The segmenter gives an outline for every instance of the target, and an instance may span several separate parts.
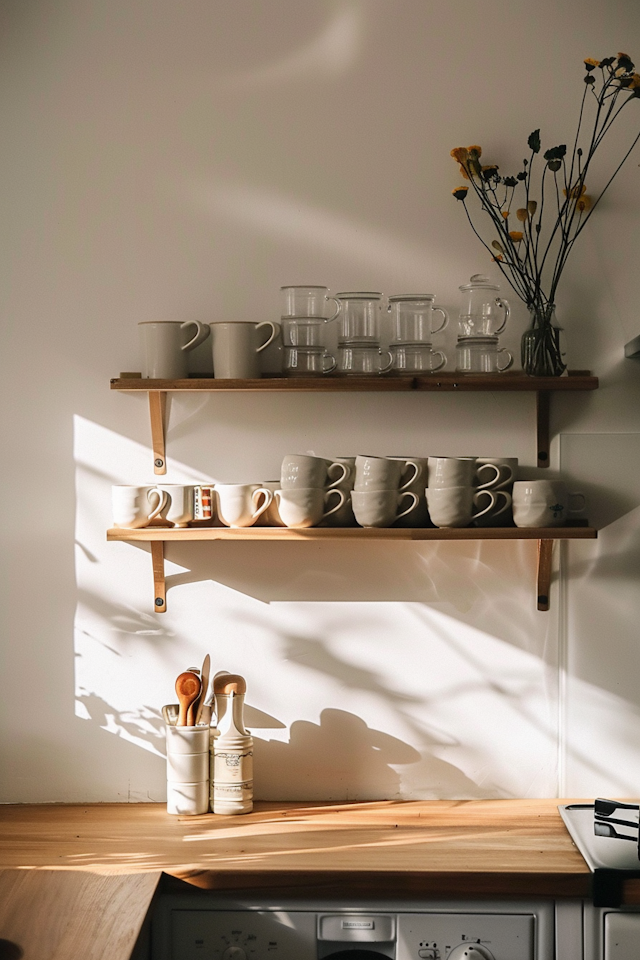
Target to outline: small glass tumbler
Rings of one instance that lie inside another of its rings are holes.
[[[305,285],[298,285],[294,286],[284,286],[280,288],[281,294],[281,318],[288,318],[297,317],[306,318],[312,317],[329,322],[336,318],[340,310],[340,305],[336,299],[329,296],[328,288],[323,286]],[[330,317],[324,316],[327,308],[327,303],[335,304],[335,311]]]
[[[381,350],[378,344],[355,342],[340,342],[338,347],[337,368],[337,373],[341,375],[377,375],[387,373],[392,367],[392,358],[390,352]]]
[[[512,366],[514,359],[511,353],[505,348],[498,348],[498,336],[488,336],[486,337],[466,337],[458,339],[456,347],[456,370],[460,372],[477,373],[498,373],[506,371]],[[504,355],[504,362],[500,362]]]
[[[284,347],[284,375],[289,376],[322,376],[332,372],[336,366],[336,359],[322,346],[316,347]]]
[[[418,374],[435,372],[443,368],[447,361],[446,355],[441,351],[434,351],[430,343],[418,342],[420,343],[392,343],[389,347],[392,359],[392,373],[397,374]]]

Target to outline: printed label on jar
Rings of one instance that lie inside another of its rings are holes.
[[[213,774],[214,781],[220,781],[226,783],[237,781],[245,781],[252,780],[253,776],[253,751],[248,751],[244,753],[234,752],[223,752],[219,753],[216,751],[214,755]]]
[[[249,780],[237,783],[214,783],[212,795],[214,800],[227,801],[244,801],[253,799],[253,780]]]

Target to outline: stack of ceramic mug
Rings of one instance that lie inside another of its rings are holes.
[[[388,527],[407,519],[409,526],[419,526],[417,520],[420,513],[420,494],[410,488],[415,485],[424,489],[424,460],[413,459],[367,456],[362,455],[355,458],[355,481],[351,499],[353,510],[357,523],[363,527]]]
[[[344,462],[327,460],[323,458],[307,455],[286,455],[282,461],[280,487],[274,495],[279,516],[284,525],[290,528],[305,528],[315,526],[335,514],[344,506],[347,499],[344,491],[338,486],[345,481],[348,471],[348,464]]]
[[[420,295],[401,295],[389,297],[388,311],[391,315],[392,335],[390,350],[393,374],[415,375],[434,372],[445,366],[447,359],[443,351],[433,351],[432,336],[445,328],[449,318],[447,312],[442,308],[433,306],[435,298],[431,293]],[[438,326],[434,326],[434,314],[441,314],[442,320]]]
[[[518,465],[518,458],[476,458],[476,491],[493,491],[497,500],[491,508],[474,519],[474,525],[480,527],[504,527],[513,525],[512,500],[512,494],[514,483],[517,477]]]
[[[443,457],[429,457],[428,462],[428,485],[426,493],[430,518],[435,527],[466,527],[482,518],[498,511],[500,502],[511,504],[511,496],[487,488],[484,484],[476,487],[477,481],[478,460],[474,457],[455,458]],[[497,476],[497,467],[490,470],[493,479]]]
[[[490,282],[487,276],[475,275],[470,278],[470,282],[459,287],[462,294],[462,304],[458,324],[458,337],[456,347],[456,370],[467,373],[498,373],[509,369],[513,363],[513,356],[507,349],[499,347],[499,336],[503,331],[509,318],[510,308],[508,302],[498,296],[500,287]]]
[[[338,329],[337,373],[343,375],[377,375],[391,370],[392,362],[391,352],[380,349],[380,316],[383,293],[377,292],[356,291],[336,293],[336,299],[340,306]]]
[[[336,360],[327,350],[324,337],[326,324],[335,319],[341,307],[335,299],[329,296],[328,288],[323,286],[303,285],[281,287],[281,324],[284,350],[283,367],[284,373],[289,376],[321,376],[334,370],[336,366]],[[336,305],[333,314],[327,316],[328,304]]]

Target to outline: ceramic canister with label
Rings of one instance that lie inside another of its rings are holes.
[[[235,675],[224,675],[214,679],[214,692],[216,697],[218,728],[212,739],[210,765],[210,808],[214,814],[231,815],[249,813],[253,808],[253,739],[245,727],[243,715],[246,684],[243,678]]]

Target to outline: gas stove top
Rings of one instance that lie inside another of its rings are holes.
[[[599,799],[592,803],[559,805],[559,812],[574,842],[594,875],[593,888],[594,906],[620,907],[622,900],[622,884],[625,879],[640,878],[639,815],[639,805]]]

